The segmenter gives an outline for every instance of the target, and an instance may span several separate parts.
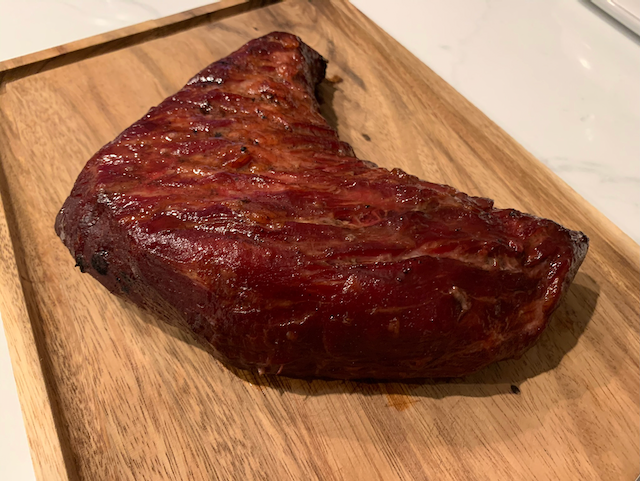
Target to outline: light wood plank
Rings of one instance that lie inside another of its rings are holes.
[[[5,206],[0,195],[0,311],[8,346],[31,453],[35,474],[38,479],[63,480],[71,479],[65,465],[64,452],[54,417],[54,407],[56,400],[52,398],[47,388],[48,380],[45,375],[31,321],[23,293],[22,283],[30,281],[19,276],[13,246],[6,215],[9,206]],[[0,190],[7,186],[0,169]]]

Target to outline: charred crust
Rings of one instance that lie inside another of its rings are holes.
[[[92,256],[91,261],[91,265],[96,272],[101,275],[107,275],[108,271],[108,263],[106,259],[108,253],[103,250],[97,252]]]
[[[128,273],[124,271],[120,271],[115,277],[116,280],[122,292],[126,294],[130,292],[131,285],[133,284],[133,280]]]
[[[86,263],[85,265],[84,257],[82,255],[77,255],[75,258],[76,263],[74,267],[78,267],[82,273],[86,272]]]
[[[117,275],[116,274],[115,278],[120,288],[123,293],[128,294],[130,291],[129,285],[123,280],[124,279]]]

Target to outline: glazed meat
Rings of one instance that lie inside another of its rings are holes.
[[[55,229],[83,272],[88,272],[109,290],[188,328],[222,362],[240,368],[295,377],[362,378],[390,379],[463,376],[498,360],[519,357],[538,339],[586,255],[588,238],[550,221],[509,209],[495,209],[490,199],[469,196],[448,186],[425,182],[396,168],[390,171],[358,158],[321,116],[314,90],[325,74],[326,61],[298,38],[288,33],[273,33],[254,40],[195,75],[184,88],[155,107],[100,150],[86,164],[56,219]]]

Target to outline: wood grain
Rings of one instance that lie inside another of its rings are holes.
[[[53,411],[57,401],[51,396],[47,386],[50,380],[45,373],[41,360],[34,330],[25,300],[22,283],[28,281],[19,277],[13,245],[6,216],[11,212],[10,198],[5,206],[2,196],[0,196],[0,311],[9,349],[14,374],[30,448],[34,471],[38,479],[59,480],[70,479],[65,463],[64,453]],[[0,168],[0,192],[6,192],[7,185]]]
[[[14,216],[10,226],[17,245],[18,267],[37,341],[51,363],[46,375],[57,404],[58,425],[66,427],[59,437],[73,455],[72,475],[82,479],[325,479],[329,480],[462,479],[633,479],[638,473],[640,418],[640,342],[639,338],[640,248],[631,240],[424,65],[345,1],[293,0],[207,24],[5,83],[0,92],[0,160],[6,177],[5,196],[11,200]],[[93,152],[171,93],[179,89],[192,74],[252,38],[275,30],[291,30],[330,60],[328,76],[338,75],[344,82],[321,86],[324,113],[361,157],[496,200],[498,206],[513,207],[551,218],[591,236],[591,250],[567,297],[538,344],[517,361],[501,362],[467,378],[443,382],[377,384],[260,377],[223,367],[183,333],[111,295],[89,276],[80,275],[53,229],[54,217],[83,165]]]
[[[0,81],[4,77],[8,79],[29,75],[43,70],[122,48],[131,45],[167,35],[199,25],[237,14],[280,1],[281,0],[219,0],[221,1],[168,16],[143,22],[79,40],[8,60],[0,61]]]

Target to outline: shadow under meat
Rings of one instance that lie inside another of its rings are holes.
[[[444,398],[451,396],[485,397],[508,393],[520,395],[521,383],[556,368],[567,353],[573,349],[593,316],[599,295],[599,288],[596,282],[586,274],[578,273],[576,279],[560,304],[538,342],[519,359],[503,361],[493,364],[475,373],[461,378],[447,379],[416,379],[401,381],[374,381],[364,380],[354,381],[332,380],[304,380],[268,375],[261,375],[231,367],[227,368],[239,378],[251,384],[276,390],[282,394],[286,392],[304,396],[314,396],[341,393],[359,393],[365,395],[387,395],[391,404],[398,403],[394,407],[401,410],[411,403],[410,397]]]
[[[319,104],[321,114],[330,126],[332,128],[336,131],[338,131],[338,119],[333,106],[333,99],[337,90],[336,85],[340,80],[331,81],[325,78],[316,88],[316,94]]]

